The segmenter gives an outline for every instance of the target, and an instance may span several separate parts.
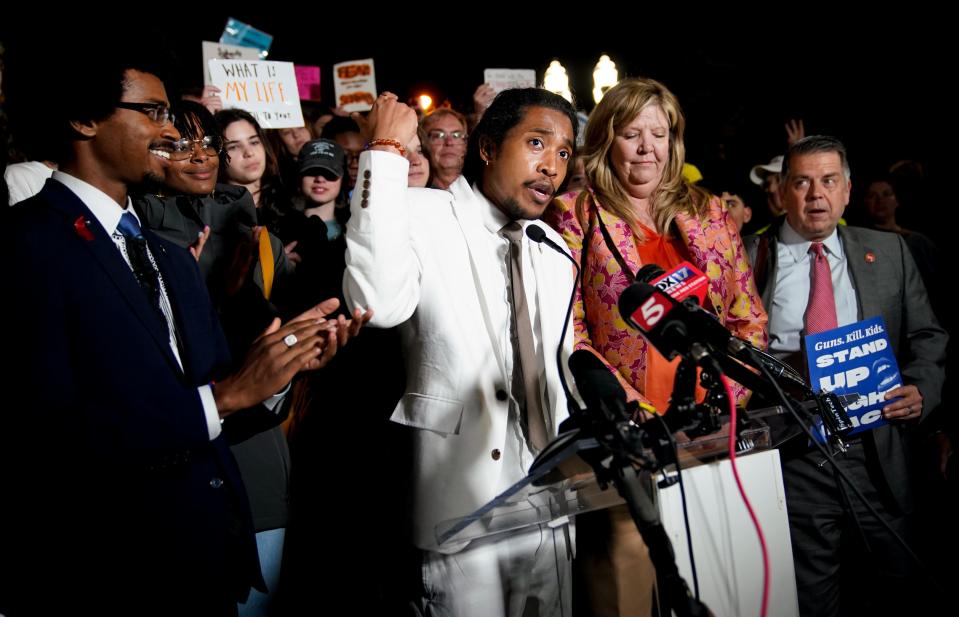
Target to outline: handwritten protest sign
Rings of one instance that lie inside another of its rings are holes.
[[[295,65],[295,71],[298,88],[299,96],[301,100],[312,100],[317,101],[321,100],[321,91],[320,87],[321,73],[319,66],[299,65]]]
[[[536,87],[536,74],[535,70],[529,69],[484,69],[484,82],[488,84],[498,93],[508,89],[521,88],[529,88]]]
[[[335,106],[341,107],[350,112],[360,112],[370,110],[377,96],[373,58],[339,63],[333,66],[335,101]]]
[[[239,59],[257,60],[259,57],[259,51],[253,48],[207,41],[202,41],[202,49],[204,73],[204,85],[212,85],[212,79],[209,68],[209,60],[214,59],[230,60]]]
[[[224,107],[240,108],[251,113],[264,128],[282,128],[299,127],[304,125],[293,64],[288,62],[237,60],[214,60],[208,62],[214,86],[219,88]]]

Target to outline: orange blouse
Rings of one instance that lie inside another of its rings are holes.
[[[576,192],[555,198],[543,218],[565,238],[574,258],[581,262],[584,247],[588,246],[587,260],[583,265],[583,284],[578,287],[574,308],[575,347],[591,350],[609,366],[625,389],[629,400],[644,400],[663,412],[671,392],[673,370],[661,355],[653,354],[653,349],[638,332],[628,327],[618,309],[618,298],[631,282],[606,244],[597,224],[589,234],[580,225],[575,213]],[[664,239],[647,228],[648,240],[640,246],[626,221],[605,210],[590,193],[586,199],[587,211],[598,213],[608,230],[612,241],[630,270],[635,274],[644,263],[656,263],[664,267],[687,260],[707,275],[708,283],[706,307],[734,334],[763,349],[767,343],[767,317],[754,282],[751,267],[740,237],[720,199],[711,199],[705,216],[701,218],[680,214],[674,220],[675,238]],[[747,391],[737,384],[735,391],[737,401],[741,403],[747,399]]]

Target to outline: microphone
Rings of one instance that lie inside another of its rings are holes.
[[[580,394],[586,404],[587,410],[602,410],[613,413],[607,415],[607,420],[617,421],[630,419],[630,414],[626,411],[627,407],[626,393],[621,385],[605,364],[589,351],[584,349],[580,349],[573,352],[569,359],[569,367]]]
[[[667,294],[679,303],[690,297],[698,300],[697,304],[701,306],[705,299],[708,287],[708,277],[689,262],[683,262],[667,273],[658,264],[648,264],[642,267],[637,274],[637,280],[651,284]],[[802,377],[792,367],[771,355],[754,347],[751,343],[730,334],[725,353],[759,370],[764,367],[774,375],[799,387],[806,392],[812,392]]]
[[[677,301],[682,301],[689,297],[695,298],[698,304],[702,305],[705,300],[709,282],[705,274],[687,261],[685,261],[666,273],[658,264],[648,264],[642,267],[637,274],[637,281],[648,283],[658,288]]]
[[[555,242],[548,237],[546,231],[538,225],[532,224],[526,225],[526,235],[535,242],[545,244],[561,254],[571,261],[578,270],[579,266],[573,258],[562,248]]]
[[[747,341],[736,337],[731,337],[729,348],[731,355],[740,360],[759,370],[766,369],[774,376],[781,378],[800,388],[804,393],[812,395],[814,393],[802,376],[790,365],[764,351],[757,348]]]
[[[637,329],[669,360],[681,355],[699,361],[708,354],[709,348],[726,351],[732,334],[709,313],[699,307],[691,297],[679,302],[658,287],[645,283],[635,283],[621,293],[618,305],[621,314],[628,324]]]
[[[580,268],[576,260],[555,242],[548,237],[546,231],[534,223],[526,225],[525,231],[528,238],[537,243],[545,244],[568,259],[575,266],[576,274],[572,288],[561,334],[556,351],[556,362],[561,384],[567,399],[567,404],[570,416],[572,416],[580,411],[568,385],[562,361],[562,354],[566,332],[568,328],[575,299],[575,294],[580,278]]]
[[[669,360],[681,355],[700,363],[713,355],[730,377],[753,390],[765,389],[759,378],[733,360],[737,360],[760,371],[764,368],[807,391],[809,387],[795,371],[777,359],[754,348],[750,343],[732,335],[713,315],[700,307],[691,295],[679,302],[661,288],[645,283],[635,283],[621,293],[618,304],[621,315],[631,327],[635,328]]]

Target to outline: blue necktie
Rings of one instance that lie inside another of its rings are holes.
[[[159,296],[160,292],[158,274],[149,257],[146,240],[142,233],[139,223],[134,215],[126,211],[121,217],[117,227],[118,231],[124,236],[127,250],[135,278],[159,317],[165,331],[168,331],[167,320],[160,307]]]

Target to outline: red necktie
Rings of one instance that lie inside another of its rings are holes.
[[[821,242],[812,242],[809,251],[812,255],[811,262],[811,284],[810,295],[805,315],[806,334],[815,334],[838,327],[834,294],[829,263]]]

